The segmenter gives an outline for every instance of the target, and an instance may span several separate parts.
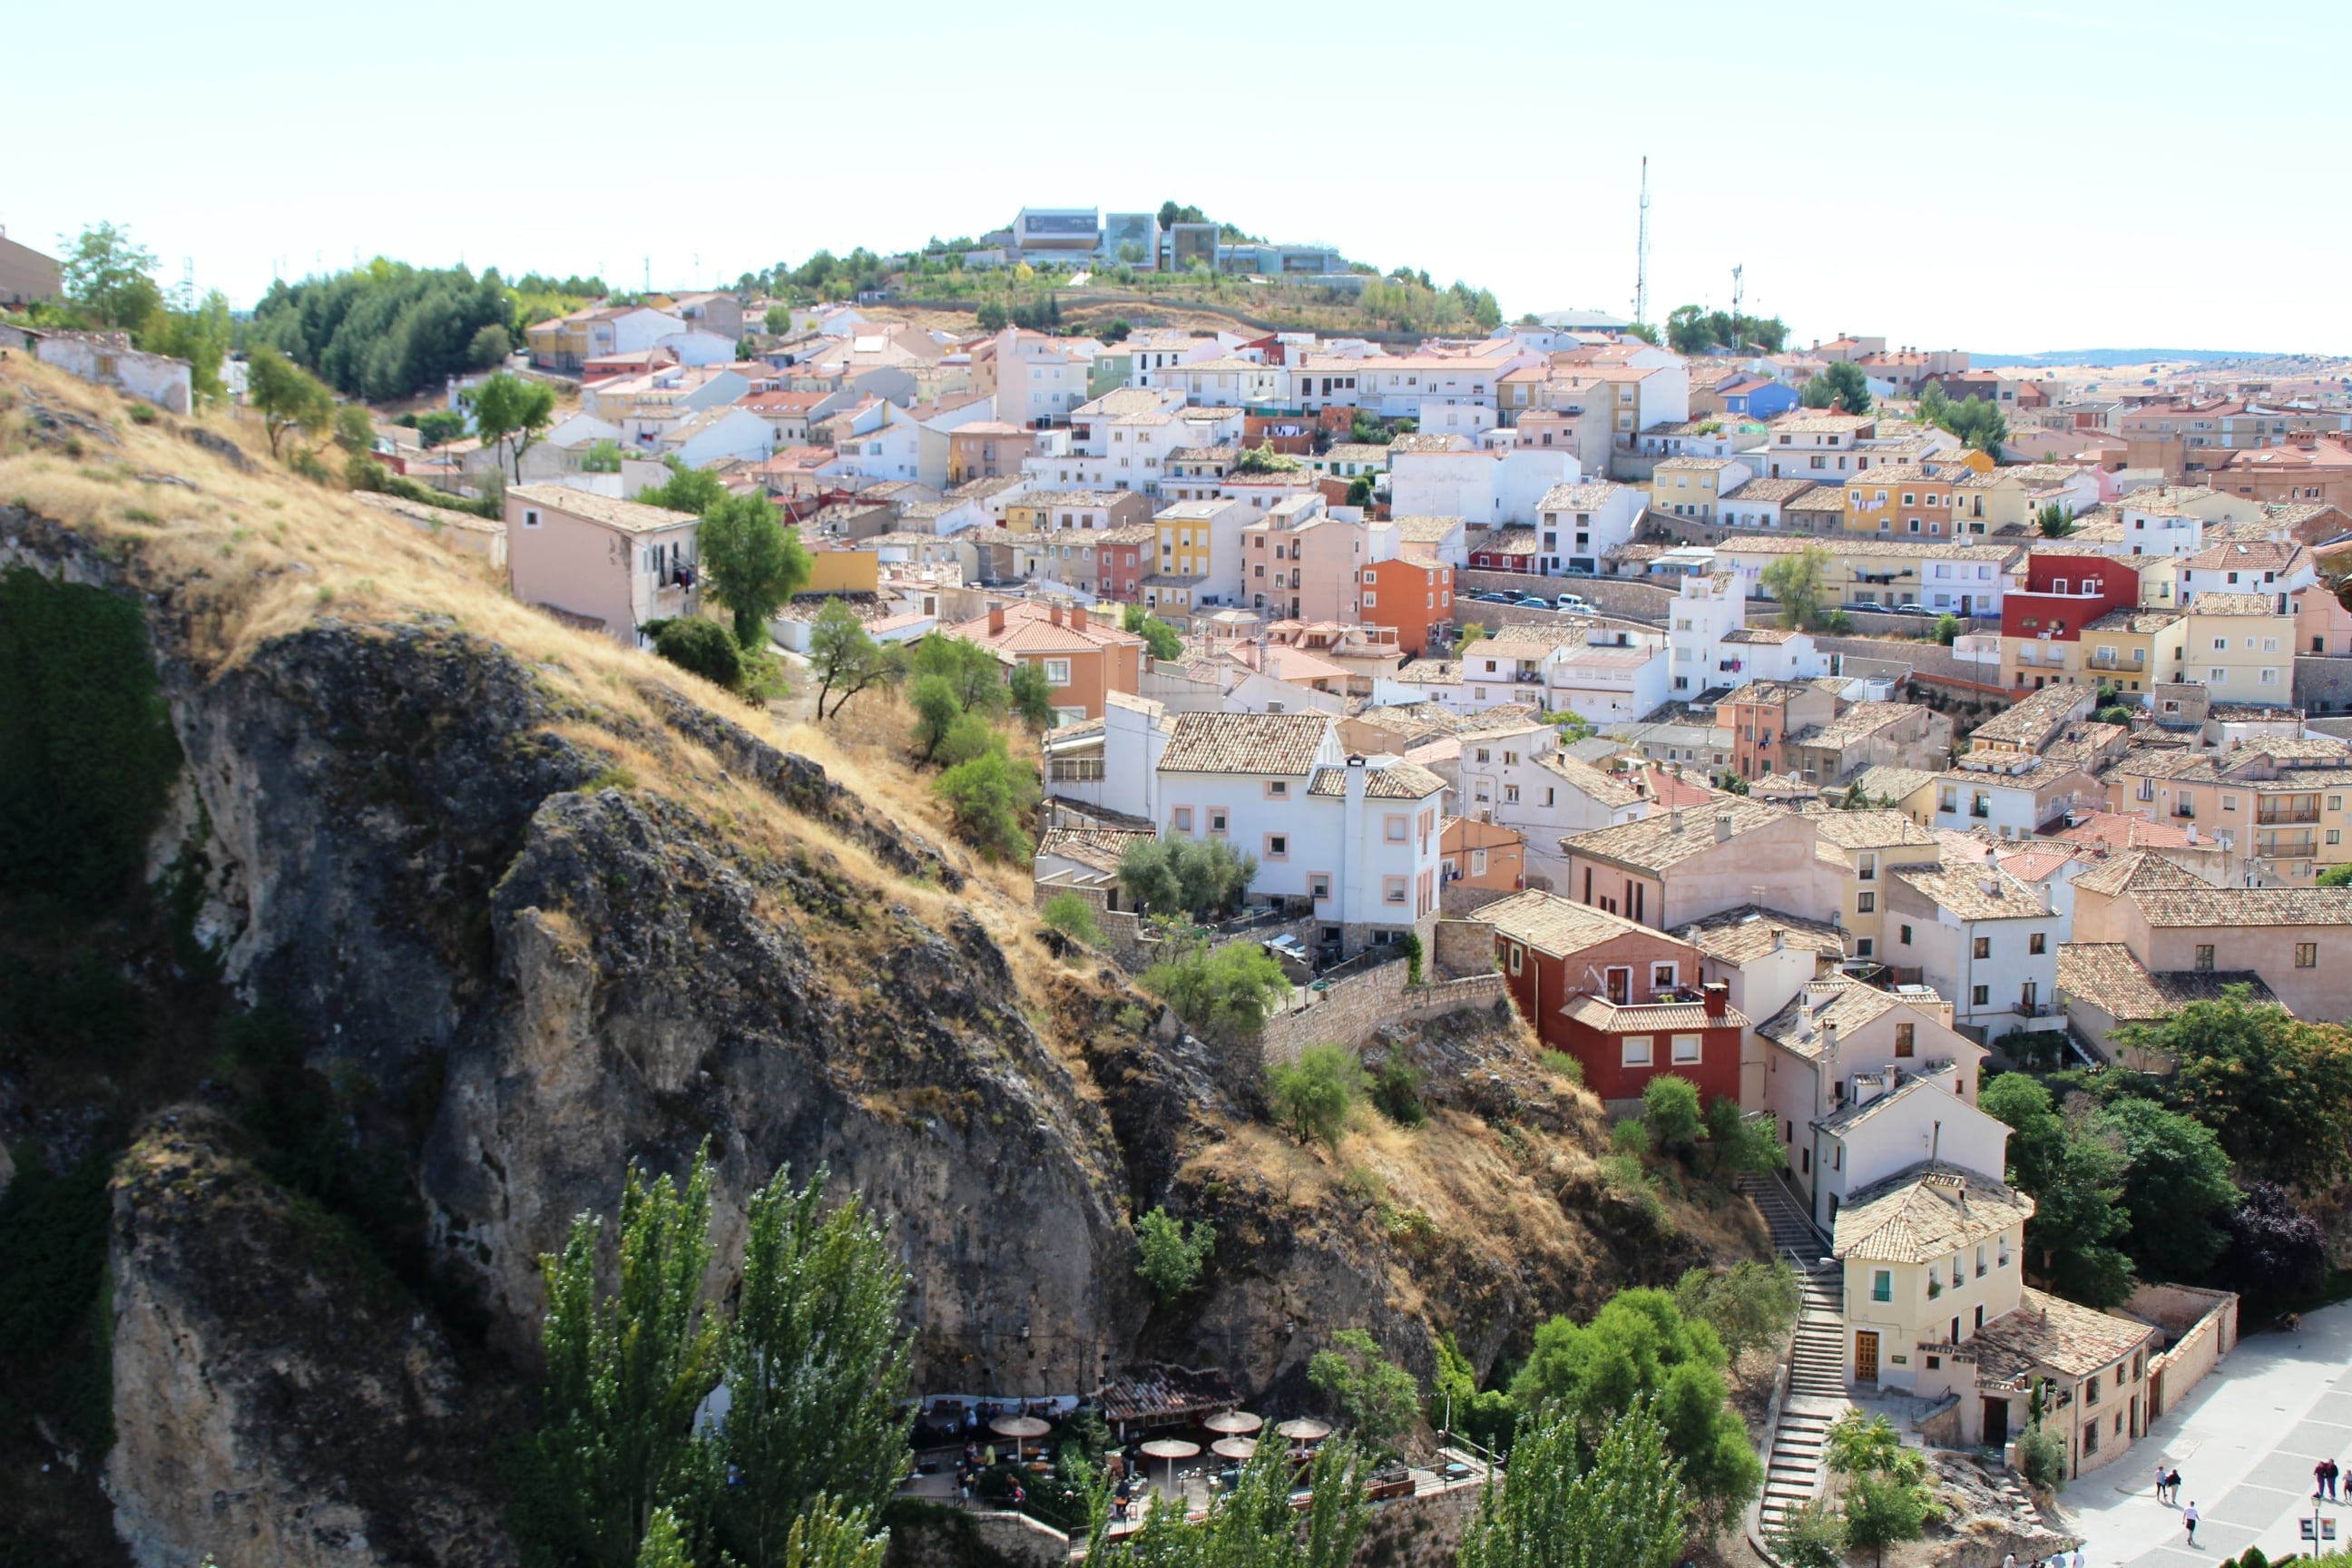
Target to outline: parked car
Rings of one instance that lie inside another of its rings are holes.
[[[1891,613],[1902,616],[1935,616],[1940,613],[1933,610],[1923,605],[1916,603],[1907,603],[1895,605]]]
[[[1572,594],[1563,594],[1557,596],[1555,603],[1558,610],[1588,614],[1592,613],[1593,607],[1589,601],[1580,595]]]
[[[1518,607],[1530,607],[1549,610],[1555,607],[1551,602],[1538,596],[1528,595],[1514,601]]]
[[[1560,577],[1590,579],[1596,577],[1598,574],[1589,568],[1568,567],[1558,574]]]

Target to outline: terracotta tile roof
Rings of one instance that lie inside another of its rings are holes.
[[[2124,943],[2062,943],[2058,949],[2057,985],[2061,997],[2078,997],[2118,1022],[2157,1022],[2193,1001],[2220,999],[2226,985],[2249,985],[2253,1003],[2278,1005],[2277,999],[2257,973],[2250,971],[2148,971]]]
[[[1818,1056],[1823,1047],[1823,1031],[1831,1026],[1846,1035],[1881,1016],[1901,1004],[1894,994],[1842,974],[1809,981],[1776,1015],[1756,1026],[1758,1033],[1803,1056]]]
[[[2227,542],[2210,546],[2180,561],[2183,567],[2200,570],[2289,570],[2304,552],[2302,544],[2293,540],[2279,542],[2263,540],[2252,542]]]
[[[1851,1195],[1840,1209],[1833,1226],[1833,1254],[1840,1258],[1915,1264],[1946,1257],[1960,1247],[2021,1225],[2035,1213],[2034,1200],[1990,1176],[1939,1163],[1924,1162]]]
[[[1812,480],[1803,479],[1783,478],[1753,479],[1719,498],[1724,503],[1735,500],[1763,503],[1780,502],[1785,505],[1798,500],[1815,487]]]
[[[1725,1027],[1746,1028],[1750,1021],[1737,1009],[1727,1006],[1721,1015],[1710,1015],[1702,1001],[1658,1002],[1621,1005],[1590,994],[1574,996],[1558,1010],[1564,1016],[1601,1032],[1617,1034],[1698,1030]],[[1654,1060],[1664,1061],[1662,1056],[1654,1055]]]
[[[1959,1358],[1975,1360],[1979,1387],[2011,1384],[2043,1367],[2079,1379],[2122,1361],[2145,1343],[2160,1342],[2162,1331],[2150,1324],[2105,1312],[2028,1287],[2021,1289],[2020,1306],[1979,1328],[1956,1352]]]
[[[1858,701],[1827,723],[1785,737],[1790,744],[1843,747],[1864,739],[1921,710],[1916,705],[1889,701]]]
[[[2257,594],[2238,594],[2200,591],[2190,600],[2189,612],[2190,616],[2275,616],[2275,605],[2271,597]]]
[[[1642,923],[1541,890],[1527,890],[1486,905],[1478,910],[1475,918],[1491,922],[1498,933],[1551,955],[1565,955],[1621,936],[1636,933],[1654,933]]]
[[[1401,541],[1407,542],[1439,543],[1464,529],[1465,520],[1457,516],[1430,515],[1408,515],[1391,519],[1392,524],[1398,529]]]
[[[2113,896],[2144,889],[2194,889],[2208,885],[2200,879],[2154,851],[2135,848],[2114,857],[2103,864],[2077,875],[2073,884],[2076,890]]]
[[[1843,959],[1847,951],[1847,939],[1843,930],[1825,922],[1752,904],[1742,904],[1679,928],[1675,934],[1699,947],[1708,956],[1737,965],[1771,951],[1776,936],[1785,944]]]
[[[1644,798],[1643,793],[1623,778],[1576,758],[1552,751],[1536,758],[1536,765],[1556,776],[1592,800],[1612,807],[1630,805]]]
[[[1898,1068],[1895,1089],[1859,1101],[1850,1100],[1828,1115],[1812,1121],[1811,1126],[1843,1136],[1895,1105],[1919,1092],[1954,1093],[1952,1086],[1938,1081],[1958,1070],[1954,1063],[1945,1061],[1913,1071]]]
[[[1105,874],[1116,873],[1124,852],[1134,843],[1154,839],[1152,831],[1104,828],[1054,828],[1044,833],[1036,851],[1036,858],[1056,858],[1072,860]]]
[[[1935,771],[1903,767],[1891,764],[1875,764],[1859,771],[1848,783],[1850,790],[1863,790],[1874,798],[1889,798],[1899,801],[1934,782],[1938,775]]]
[[[2085,687],[2051,686],[2032,693],[1981,724],[1970,734],[1971,741],[2001,741],[2039,747],[2052,730],[2069,720],[2078,708],[2086,709],[2095,693]]]
[[[1162,772],[1224,772],[1259,774],[1301,774],[1313,766],[1334,721],[1322,714],[1286,715],[1194,712],[1177,715],[1171,737],[1159,765]]]
[[[2185,618],[2183,612],[2173,609],[2149,608],[2121,608],[2105,612],[2080,628],[2084,632],[2119,631],[2152,635]]]
[[[2150,926],[2165,928],[2352,925],[2352,888],[2213,888],[2200,884],[2191,888],[2135,888],[2129,894]]]
[[[1594,510],[1607,504],[1612,497],[1630,488],[1611,481],[1598,480],[1556,485],[1548,489],[1536,509],[1540,511]]]
[[[1366,799],[1422,800],[1443,792],[1448,786],[1441,776],[1414,762],[1397,761],[1381,767],[1368,767],[1365,790]],[[1326,766],[1316,770],[1307,792],[1312,795],[1344,796],[1348,769],[1343,766]]]
[[[1787,628],[1761,626],[1745,626],[1726,633],[1720,640],[1726,644],[1754,645],[1779,645],[1790,643],[1804,634]]]
[[[1055,626],[1049,606],[1028,603],[1014,603],[1004,607],[1004,630],[992,634],[986,615],[945,629],[948,635],[1008,653],[1091,649],[1144,646],[1142,638],[1091,615],[1083,629],[1071,624],[1069,616]]]
[[[1597,829],[1562,838],[1561,847],[1655,873],[1717,847],[1717,824],[1728,821],[1732,842],[1746,834],[1764,829],[1796,815],[1786,808],[1738,796],[1719,795],[1713,806],[1657,813],[1633,822]]]
[[[510,487],[507,493],[530,504],[559,511],[628,533],[638,534],[697,523],[699,520],[693,514],[604,496],[562,485],[524,485]]]
[[[2077,815],[2075,825],[2052,836],[2061,840],[2126,849],[2147,847],[2186,847],[2190,842],[2185,828],[2117,813],[2097,812]]]
[[[1859,849],[1934,845],[1937,841],[1934,834],[1901,812],[1890,810],[1844,811],[1822,811],[1812,816],[1819,838],[1843,848]]]
[[[1889,874],[1962,920],[2054,919],[2042,906],[2037,889],[2006,871],[1977,865],[1947,868],[1942,867],[1894,868]],[[1983,885],[1989,880],[1997,890],[1988,894]]]

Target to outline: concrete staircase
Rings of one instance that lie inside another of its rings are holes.
[[[1767,1533],[1779,1527],[1790,1511],[1820,1493],[1822,1471],[1822,1454],[1829,1427],[1852,1406],[1845,1389],[1842,1276],[1834,1264],[1822,1263],[1829,1246],[1811,1224],[1801,1201],[1776,1178],[1744,1176],[1738,1184],[1766,1221],[1775,1252],[1798,1268],[1803,1297],[1792,1350],[1790,1381],[1770,1444],[1759,1522]]]

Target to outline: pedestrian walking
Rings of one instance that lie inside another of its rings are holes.
[[[2179,1506],[2182,1478],[2176,1467],[2170,1473],[2168,1483],[2168,1500],[2175,1506]]]
[[[2196,1504],[2192,1500],[2184,1510],[2184,1519],[2188,1544],[2193,1548],[2196,1543],[2196,1531],[2200,1514]]]
[[[2325,1488],[2327,1498],[2332,1500],[2336,1500],[2338,1481],[2340,1477],[2340,1468],[2337,1461],[2330,1458],[2326,1462],[2326,1471],[2325,1480]]]
[[[2155,1483],[2155,1494],[2160,1504],[2167,1500],[2168,1472],[2166,1466],[2160,1463],[2158,1467]]]
[[[2014,1552],[2005,1554],[2002,1564],[2002,1568],[2016,1568],[2016,1558]]]
[[[2084,1554],[2080,1543],[2072,1551],[2069,1568],[2084,1568]]]

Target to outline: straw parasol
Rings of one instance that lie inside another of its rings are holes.
[[[1222,1457],[1245,1462],[1252,1458],[1258,1446],[1256,1440],[1246,1436],[1230,1436],[1217,1439],[1210,1445],[1212,1451]]]
[[[1231,1411],[1209,1416],[1201,1424],[1207,1429],[1223,1435],[1236,1436],[1256,1432],[1264,1425],[1262,1417],[1244,1411]]]
[[[996,1434],[1013,1438],[1015,1442],[1015,1464],[1022,1462],[1022,1440],[1045,1436],[1051,1430],[1050,1424],[1040,1418],[1024,1415],[1011,1415],[992,1418],[989,1428]]]
[[[1169,1464],[1169,1479],[1166,1490],[1172,1494],[1174,1490],[1173,1479],[1173,1464],[1176,1460],[1193,1458],[1201,1452],[1199,1445],[1187,1441],[1176,1439],[1155,1439],[1142,1443],[1139,1450],[1150,1458],[1166,1460]]]
[[[1328,1436],[1333,1429],[1328,1423],[1309,1418],[1296,1418],[1280,1423],[1276,1429],[1279,1435],[1295,1441],[1308,1443],[1316,1442]]]

